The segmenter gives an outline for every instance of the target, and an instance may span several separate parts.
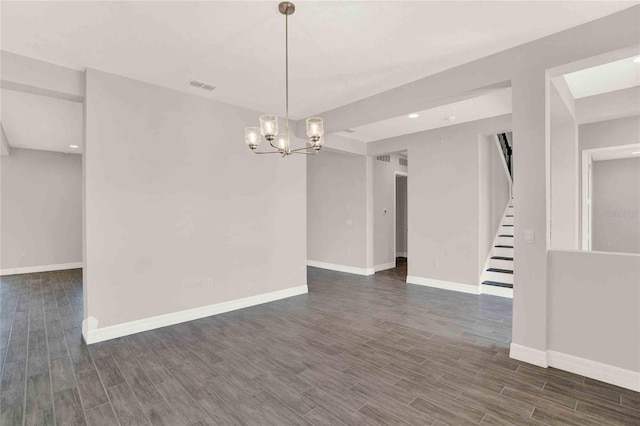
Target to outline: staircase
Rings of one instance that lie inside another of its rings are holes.
[[[511,195],[496,234],[491,250],[480,279],[481,283],[482,293],[505,297],[513,298],[514,270],[514,214],[513,199]],[[507,135],[503,133],[496,136],[496,146],[501,155],[501,157],[507,178],[509,182],[509,192],[511,193],[513,178],[512,149]]]
[[[482,293],[506,297],[513,297],[513,292],[514,238],[514,207],[513,209],[512,199],[506,209],[493,244],[492,250],[488,259],[481,277]]]

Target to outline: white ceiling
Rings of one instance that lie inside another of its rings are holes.
[[[284,113],[284,19],[277,11],[277,2],[4,2],[2,6],[1,39],[4,50],[78,69],[91,67],[266,112]],[[638,2],[593,1],[433,2],[334,2],[300,1],[290,23],[291,114],[296,119],[334,108],[432,74],[601,17],[632,6]],[[196,91],[185,86],[190,79],[197,79],[219,86],[213,93]]]
[[[564,75],[565,80],[574,98],[577,99],[634,87],[640,86],[640,63],[633,62],[637,56],[632,57],[612,62],[586,69]]]
[[[81,154],[82,138],[82,121],[83,107],[81,103],[74,102],[12,90],[0,89],[1,122],[11,147]],[[76,149],[70,148],[69,145],[76,145],[81,148]]]
[[[343,131],[336,134],[365,142],[370,142],[388,138],[438,128],[445,127],[501,115],[512,113],[511,96],[511,88],[505,88],[477,97],[418,112],[419,116],[413,119],[405,115],[350,129],[353,133]]]

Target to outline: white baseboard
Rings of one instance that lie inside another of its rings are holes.
[[[472,285],[445,281],[428,278],[419,277],[415,276],[407,276],[406,281],[407,283],[431,287],[448,290],[455,291],[472,294],[480,294],[481,289],[479,285]]]
[[[59,264],[49,265],[44,265],[24,267],[10,268],[0,269],[0,276],[32,273],[53,271],[83,268],[83,262],[76,262],[74,263]]]
[[[124,336],[206,317],[240,309],[308,293],[308,285],[303,285],[286,289],[215,304],[143,319],[101,328],[97,319],[90,317],[83,321],[82,334],[87,345]]]
[[[407,252],[396,252],[396,257],[408,257]]]
[[[373,275],[375,271],[374,268],[361,268],[349,266],[316,261],[311,260],[307,260],[307,265],[310,266],[319,268],[348,273],[367,276],[369,275]]]
[[[387,263],[374,266],[374,271],[377,272],[389,269],[395,268],[396,267],[396,263],[395,261]]]
[[[486,294],[496,296],[508,298],[513,298],[513,288],[508,288],[496,286],[486,285],[481,285],[481,290],[482,294]]]
[[[600,381],[635,391],[640,393],[640,372],[629,370],[595,361],[551,350],[543,351],[512,343],[510,350],[510,357],[522,361],[542,367],[551,367],[559,369]]]
[[[635,391],[640,393],[640,372],[629,370],[587,359],[550,350],[547,353],[549,366],[571,372],[580,375]]]
[[[510,348],[510,352],[509,356],[514,359],[538,366],[540,367],[547,368],[548,366],[547,352],[517,344],[511,342]]]

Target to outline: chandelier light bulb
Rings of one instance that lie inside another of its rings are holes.
[[[260,129],[261,133],[268,141],[272,141],[278,133],[278,117],[275,115],[263,115],[259,117],[260,125]]]
[[[281,151],[288,151],[289,143],[288,137],[285,135],[281,135],[277,137],[276,137],[274,146],[279,149]]]
[[[245,127],[245,141],[247,145],[253,150],[257,148],[261,141],[260,129],[256,127]]]
[[[314,146],[321,139],[324,134],[323,119],[319,117],[311,117],[306,119],[306,123],[307,135],[310,139],[311,144]]]

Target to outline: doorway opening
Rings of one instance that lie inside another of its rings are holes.
[[[408,204],[407,189],[408,177],[407,173],[399,172],[395,172],[395,227],[394,250],[396,262],[396,268],[401,270],[405,277],[407,272],[408,252]]]

